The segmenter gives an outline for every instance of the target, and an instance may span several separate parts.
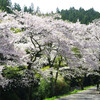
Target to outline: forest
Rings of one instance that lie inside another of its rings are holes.
[[[99,89],[100,77],[100,20],[99,18],[100,14],[93,9],[86,11],[81,8],[78,10],[72,8],[68,10],[63,10],[59,11],[58,7],[56,13],[45,14],[41,14],[39,6],[35,12],[33,3],[29,8],[25,6],[22,12],[20,5],[15,3],[14,7],[10,0],[0,0],[0,100],[52,100],[51,97],[67,94],[71,91],[76,90],[74,89],[84,90],[84,87],[97,85],[97,89]],[[85,21],[88,20],[84,18],[87,14],[90,19],[91,20]],[[84,17],[83,14],[81,14],[84,13]],[[82,19],[79,18],[82,17]],[[73,18],[71,19],[68,18]]]
[[[81,23],[82,24],[87,24],[91,23],[94,19],[96,19],[100,18],[100,13],[96,11],[92,8],[88,10],[83,10],[85,9],[81,8],[78,10],[73,7],[72,7],[68,10],[61,10],[60,13],[58,8],[57,13],[58,11],[61,15],[61,19],[70,21],[75,23],[75,21],[76,23],[78,19]]]

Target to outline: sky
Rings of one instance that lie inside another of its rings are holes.
[[[14,5],[15,2],[20,4],[22,8],[24,5],[29,6],[30,6],[32,2],[34,5],[35,10],[36,9],[38,5],[39,7],[41,12],[46,13],[47,12],[51,12],[51,11],[55,12],[57,7],[61,10],[62,9],[69,9],[71,7],[76,7],[74,8],[79,9],[81,7],[85,9],[86,10],[91,9],[89,8],[93,8],[97,11],[100,12],[100,0],[11,0]]]

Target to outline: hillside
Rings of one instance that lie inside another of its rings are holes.
[[[87,10],[85,10],[82,8],[76,9],[73,7],[72,6],[69,10],[65,9],[67,10],[63,10],[62,8],[61,13],[58,9],[58,13],[62,14],[61,15],[61,19],[66,20],[68,20],[75,23],[75,21],[76,23],[79,18],[79,21],[83,24],[87,24],[91,23],[94,19],[96,19],[100,18],[100,13],[96,11],[92,8]]]

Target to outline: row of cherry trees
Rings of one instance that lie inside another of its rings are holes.
[[[49,76],[50,80],[51,91],[51,95],[52,97],[55,93],[55,87],[57,82],[57,78],[61,75],[64,77],[68,78],[71,80],[73,78],[77,78],[77,80],[82,90],[83,88],[83,80],[85,76],[88,76],[95,75],[99,77],[100,61],[100,52],[99,48],[100,44],[100,30],[99,21],[92,23],[88,25],[81,24],[78,22],[74,24],[73,23],[65,22],[61,20],[55,20],[50,17],[49,18],[43,17],[33,16],[30,14],[22,12],[12,11],[16,14],[14,15],[9,14],[2,12],[0,12],[0,62],[1,66],[5,64],[6,64],[6,67],[4,67],[3,71],[1,70],[2,75],[0,75],[0,79],[3,81],[0,81],[1,86],[5,87],[8,84],[15,87],[18,86],[27,86],[28,88],[28,92],[29,100],[32,100],[32,92],[34,88],[34,86],[38,83],[41,78],[39,78],[41,77],[47,80]],[[12,66],[13,69],[15,65],[20,67],[21,73],[17,72],[17,73],[18,74],[14,73],[15,76],[6,76],[10,71],[6,72],[8,66]],[[16,29],[20,29],[21,31],[17,33],[15,33],[11,30],[12,28]],[[42,69],[47,67],[48,65],[49,67],[47,70],[43,71]],[[27,65],[27,68],[23,67]],[[38,73],[39,77],[36,77]]]

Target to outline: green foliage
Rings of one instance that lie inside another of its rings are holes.
[[[74,52],[77,54],[81,53],[80,52],[78,48],[77,47],[73,47],[72,50]]]
[[[39,89],[38,87],[38,91],[39,95],[38,95],[41,99],[42,100],[45,98],[50,97],[50,93],[51,95],[50,91],[51,93],[50,82],[46,81],[45,79],[41,79]]]
[[[40,9],[37,5],[36,12],[34,13],[38,13],[36,14],[40,13]]]
[[[76,89],[73,91],[66,92],[68,93],[60,96],[55,96],[51,98],[47,98],[43,100],[54,100],[58,98],[67,96],[73,94],[78,93],[78,92],[86,90],[94,86],[88,86],[83,89],[85,90],[78,90]]]
[[[15,3],[13,9],[16,10],[21,11],[21,8],[19,4]]]
[[[6,96],[4,97],[2,97],[4,98],[0,100],[22,100],[14,93],[8,93],[4,95]]]
[[[28,10],[27,6],[24,6],[24,12],[28,12]]]
[[[65,79],[64,78],[60,76],[60,78],[59,76],[55,87],[55,95],[59,95],[67,93],[69,90],[69,83],[65,81]]]
[[[59,20],[62,18],[58,17],[53,18]]]
[[[45,70],[50,68],[50,66],[45,66],[47,67],[40,68],[44,71],[45,71]]]
[[[0,60],[6,60],[6,59],[2,53],[0,53]]]
[[[58,13],[60,13],[60,11],[58,7],[56,9],[57,14]]]
[[[24,75],[27,68],[27,66],[22,66],[8,67],[6,65],[2,72],[3,77],[8,78],[6,79],[10,79],[13,81],[8,83],[10,84],[7,84],[7,86],[5,86],[5,90],[3,90],[2,95],[3,100],[9,100],[7,99],[12,100],[29,100],[29,93],[30,95],[29,90],[31,85],[31,90],[32,98],[34,98],[30,100],[35,100],[35,98],[39,97],[38,96],[37,93],[38,95],[38,88],[37,90],[38,85],[37,81],[35,84],[34,82],[30,85],[29,83],[29,86],[24,85],[24,83],[18,83],[22,81],[22,78],[28,77],[26,76],[22,76]],[[28,75],[28,73],[25,74]],[[30,78],[31,77],[27,78],[30,79]],[[33,75],[32,78],[34,77]],[[40,100],[40,99],[36,99],[39,100]],[[0,99],[1,100],[1,97]]]
[[[77,93],[79,91],[77,89],[73,89],[75,90],[70,93]]]
[[[18,33],[22,32],[21,29],[10,28],[12,29],[9,29],[15,33]]]
[[[47,98],[43,100],[54,100],[58,97],[55,96],[51,98]]]
[[[41,77],[41,76],[38,72],[37,74],[36,72],[35,77],[40,79]]]
[[[26,69],[28,67],[26,66],[21,66],[9,67],[5,66],[4,70],[3,68],[3,73],[2,73],[4,77],[9,78],[9,79],[14,78],[21,75],[22,73],[23,75],[23,69]]]
[[[88,10],[85,11],[83,8],[81,8],[78,10],[73,7],[72,7],[68,10],[61,10],[61,14],[60,12],[61,15],[61,19],[66,20],[68,20],[75,23],[75,21],[76,23],[78,18],[79,20],[82,24],[88,24],[94,20],[95,19],[96,19],[100,18],[100,13],[96,11],[92,8]]]
[[[82,57],[80,50],[76,47],[73,47],[72,50],[75,56],[79,58],[83,58]]]
[[[8,6],[11,7],[11,0],[0,0],[0,9],[3,11],[7,11],[8,13],[12,13],[11,9],[8,8]]]
[[[34,4],[32,2],[30,6],[29,7],[29,8],[26,6],[24,6],[24,12],[28,12],[32,14],[34,11]]]
[[[33,13],[34,11],[34,4],[32,2],[31,5],[28,9],[29,14],[30,13]]]
[[[54,65],[54,68],[63,67],[64,66],[68,66],[66,64],[66,60],[61,57],[63,56],[59,56],[57,57],[56,57]],[[59,66],[59,64],[60,64],[60,65]]]
[[[41,79],[40,82],[38,89],[37,95],[38,94],[37,100],[44,100],[42,99],[47,98],[51,96],[51,87],[50,82],[44,79]],[[60,95],[68,92],[69,88],[69,84],[66,82],[65,82],[64,78],[60,77],[59,78],[57,81],[57,83],[55,87],[55,95]],[[50,100],[52,100],[51,98]],[[49,80],[49,79],[48,78],[48,80]]]

